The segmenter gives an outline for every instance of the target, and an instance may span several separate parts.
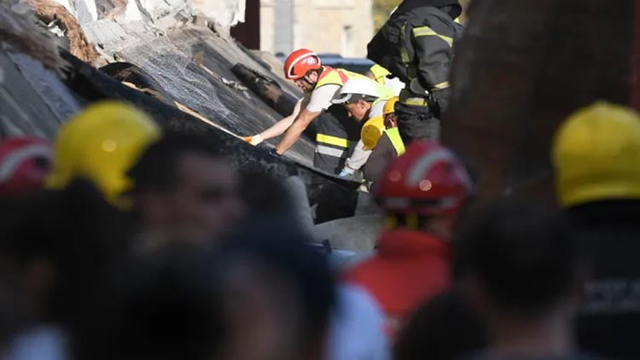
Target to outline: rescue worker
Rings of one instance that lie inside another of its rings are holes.
[[[383,109],[384,123],[384,130],[380,132],[379,139],[376,141],[372,152],[363,168],[364,178],[370,182],[370,190],[373,185],[380,177],[383,171],[390,161],[405,153],[405,145],[401,137],[397,124],[397,118],[394,111],[395,105],[399,99],[397,96],[387,101]]]
[[[640,294],[637,290],[640,276],[640,264],[637,259],[640,248],[640,116],[631,109],[603,102],[598,102],[571,115],[559,129],[555,138],[552,151],[558,202],[580,232],[583,249],[588,249],[591,260],[592,279],[588,281],[582,296],[584,300],[577,322],[578,345],[584,351],[618,359],[640,359],[640,348],[637,344],[636,334],[640,333]]]
[[[400,94],[401,90],[405,87],[405,84],[396,77],[391,74],[388,70],[377,64],[375,64],[364,74],[368,77],[382,85],[384,85],[389,88],[394,92],[396,96]]]
[[[451,239],[459,212],[472,191],[472,183],[462,163],[447,149],[432,141],[426,140],[411,144],[404,155],[393,160],[386,169],[374,192],[376,200],[385,213],[387,228],[379,239],[377,255],[355,266],[344,274],[344,280],[348,283],[359,285],[368,290],[379,303],[387,318],[387,329],[392,336],[422,303],[445,290],[450,284]]]
[[[275,149],[276,154],[282,155],[298,140],[304,130],[324,111],[328,111],[332,116],[324,117],[317,124],[317,142],[314,159],[314,167],[329,173],[339,174],[343,168],[345,161],[360,138],[360,125],[349,119],[345,110],[342,106],[332,106],[331,101],[345,83],[351,79],[368,79],[363,75],[337,68],[322,66],[320,58],[317,54],[307,49],[299,49],[290,54],[284,65],[284,72],[287,79],[294,81],[295,85],[305,93],[305,98],[298,102],[293,113],[259,135],[243,138],[255,146],[263,141],[280,135],[286,132],[284,137]]]
[[[128,104],[115,101],[104,101],[90,106],[67,122],[59,131],[54,144],[53,168],[46,181],[46,186],[51,189],[58,190],[65,188],[77,179],[89,180],[110,204],[121,209],[127,209],[132,202],[123,195],[134,185],[126,173],[150,144],[161,137],[161,129],[148,115]]]
[[[400,132],[405,142],[425,138],[439,140],[441,116],[447,109],[451,91],[449,83],[450,68],[453,57],[453,44],[461,37],[464,27],[453,20],[461,14],[462,9],[457,0],[405,0],[397,9],[368,45],[368,58],[381,65],[406,84],[400,95],[400,100],[396,105],[396,112],[399,120],[403,125]]]
[[[357,122],[361,123],[370,119],[382,116],[384,107],[387,100],[393,96],[392,90],[378,83],[365,79],[351,79],[340,90],[339,95],[331,103],[341,105],[347,110],[348,116]],[[369,156],[374,145],[370,147],[365,146],[361,138],[356,145],[350,157],[345,161],[345,165],[340,174],[341,177],[352,176],[365,164]],[[361,130],[361,135],[369,127],[365,126]]]
[[[44,187],[45,178],[51,169],[53,151],[50,144],[45,140],[40,138],[25,136],[20,136],[7,139],[0,144],[0,196],[21,196],[40,189]]]

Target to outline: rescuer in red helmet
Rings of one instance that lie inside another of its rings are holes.
[[[19,196],[42,188],[46,177],[51,169],[52,159],[52,149],[50,144],[46,140],[34,137],[21,136],[7,139],[7,140],[0,142],[0,196]]]
[[[376,83],[365,76],[344,69],[334,68],[322,65],[320,58],[317,54],[307,49],[299,49],[290,54],[286,60],[284,66],[285,77],[290,80],[305,93],[305,97],[297,103],[293,113],[260,134],[244,138],[249,143],[256,145],[263,141],[286,133],[276,148],[277,154],[284,154],[299,138],[305,129],[324,111],[328,111],[334,116],[322,118],[317,124],[316,148],[314,159],[314,166],[329,173],[338,174],[344,167],[345,162],[360,139],[360,124],[350,118],[342,105],[333,105],[332,100],[338,95],[341,88],[350,79],[364,79]]]
[[[423,302],[445,290],[450,282],[449,269],[452,251],[450,242],[459,212],[472,192],[473,184],[463,164],[451,151],[429,140],[411,143],[405,154],[393,160],[386,168],[374,191],[376,200],[386,214],[386,229],[379,240],[376,256],[348,270],[344,275],[347,282],[365,287],[378,301],[387,317],[387,329],[392,337],[405,321]]]

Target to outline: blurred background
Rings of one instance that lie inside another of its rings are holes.
[[[282,59],[294,50],[303,47],[313,49],[322,55],[323,60],[327,59],[329,65],[336,66],[346,65],[345,67],[355,71],[366,70],[372,63],[366,59],[366,45],[377,30],[381,27],[401,1],[397,0],[246,0],[245,22],[237,25],[231,30],[233,36],[248,48],[271,53]],[[462,0],[461,4],[465,9],[471,0]]]

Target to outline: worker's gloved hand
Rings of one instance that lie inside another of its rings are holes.
[[[347,166],[346,165],[338,175],[340,177],[345,178],[349,178],[353,176],[355,170],[352,169]]]
[[[252,145],[256,146],[263,142],[264,140],[260,134],[249,137],[241,137],[244,141],[249,143]]]
[[[363,174],[360,170],[354,170],[350,169],[347,167],[344,168],[338,176],[343,179],[358,182],[362,182],[364,181]]]
[[[270,150],[270,154],[278,157],[279,157],[283,156],[277,152],[276,148],[274,148]]]

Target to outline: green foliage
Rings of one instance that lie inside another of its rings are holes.
[[[401,0],[374,0],[373,9],[374,27],[376,31],[386,22],[388,18],[390,13],[394,8],[400,4]]]

